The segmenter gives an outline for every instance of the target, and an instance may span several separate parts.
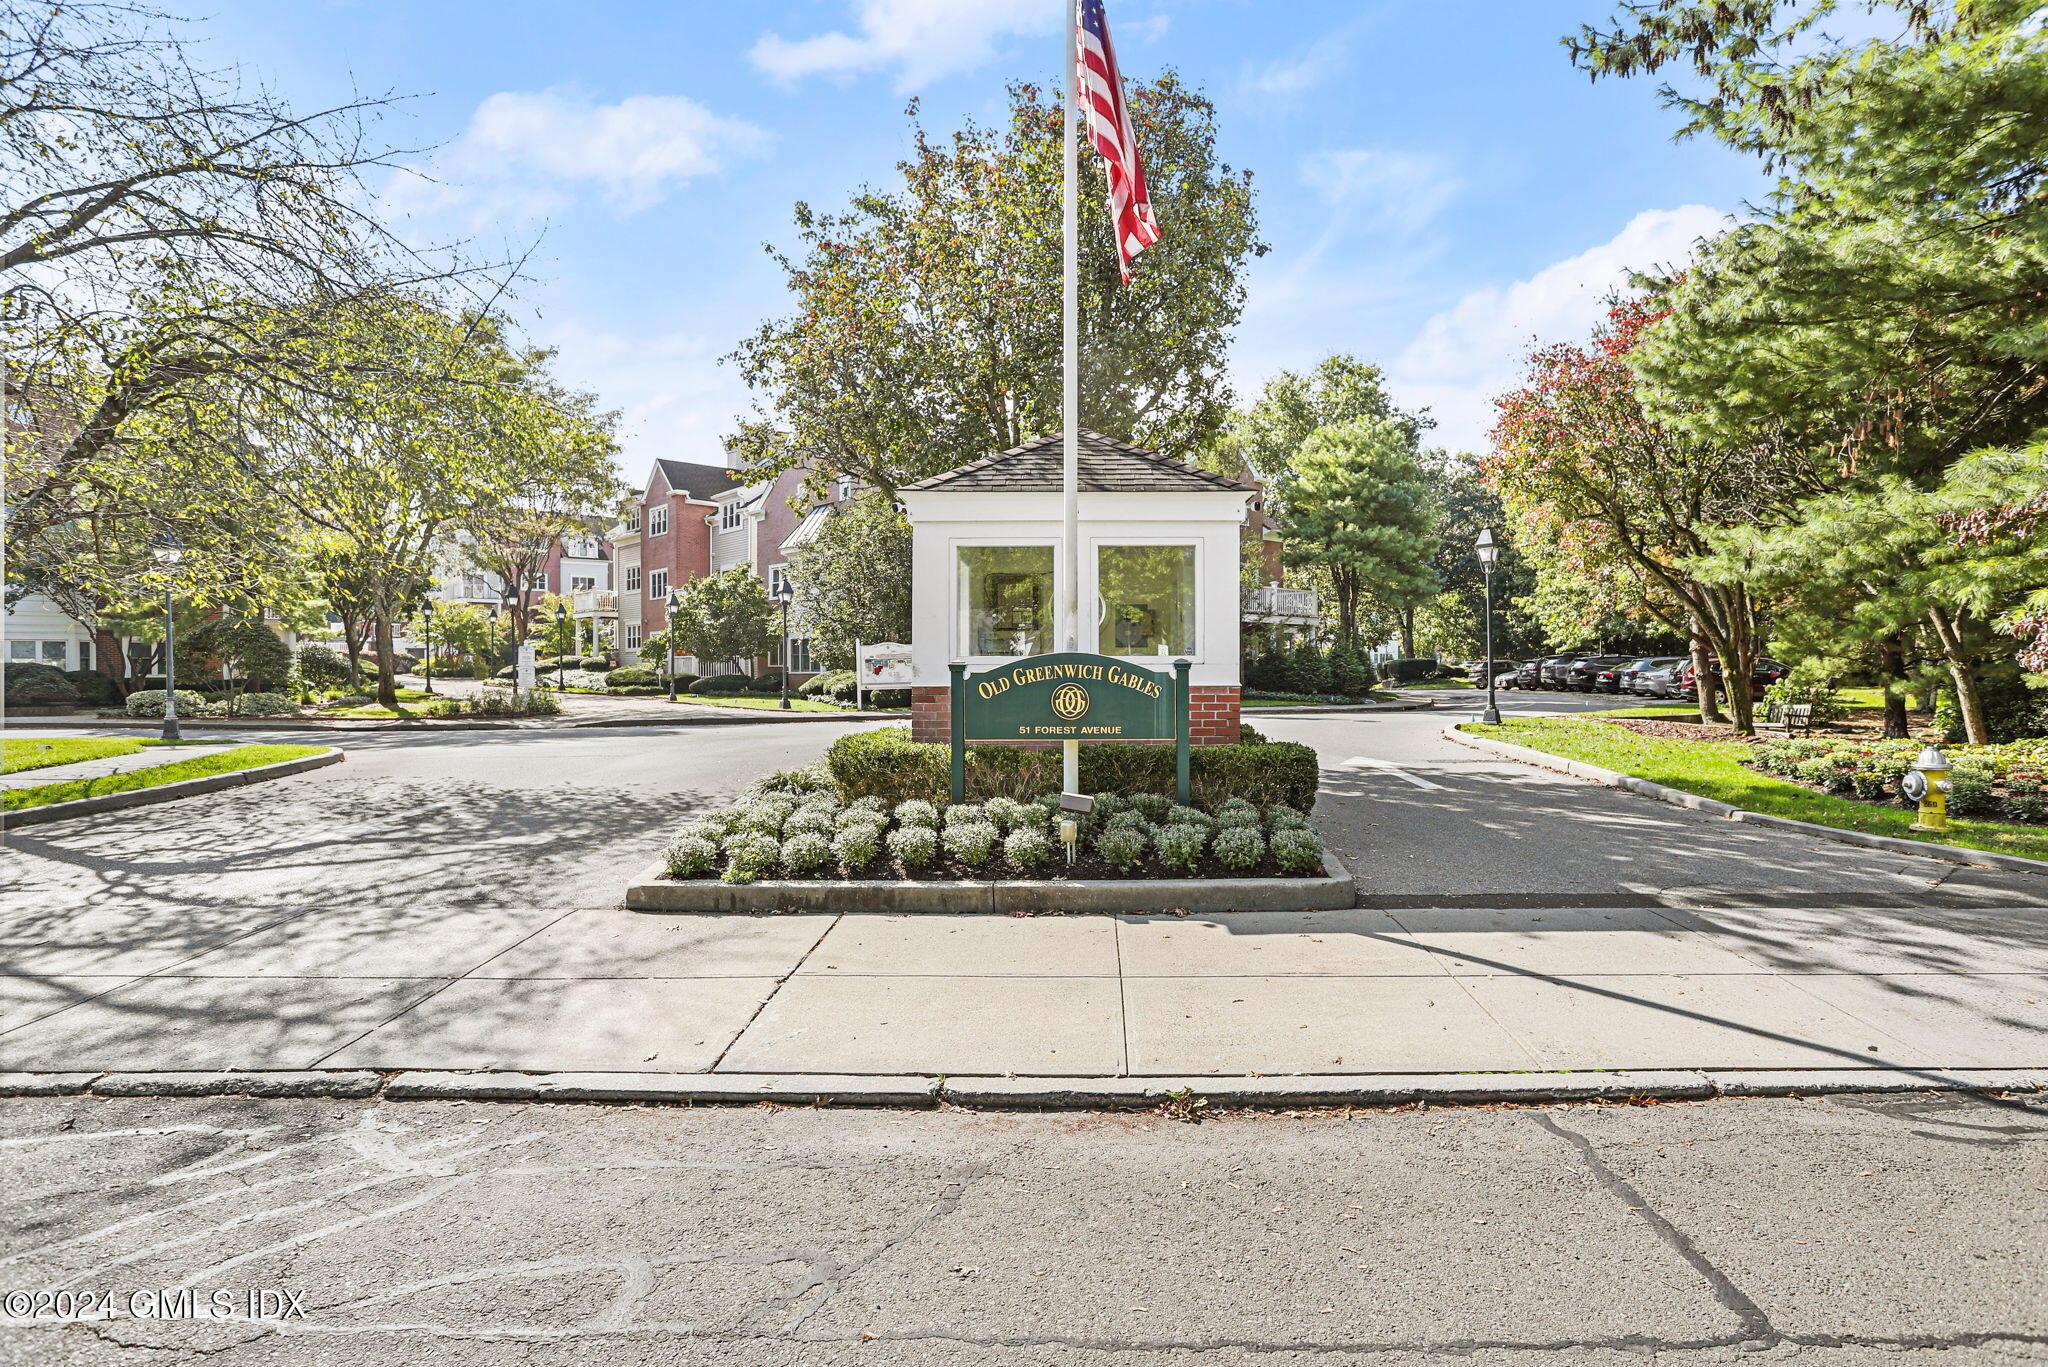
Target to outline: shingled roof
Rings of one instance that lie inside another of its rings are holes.
[[[1096,433],[1083,431],[1079,440],[1079,489],[1089,492],[1256,492],[1253,486]],[[1063,436],[1056,432],[906,486],[905,491],[1015,492],[1060,490],[1063,480]]]
[[[667,458],[657,458],[656,462],[671,490],[702,500],[708,500],[716,494],[734,486],[733,471],[726,467],[708,465]]]

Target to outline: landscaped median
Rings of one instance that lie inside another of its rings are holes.
[[[65,780],[60,777],[49,783],[7,790],[4,794],[5,826],[12,827],[144,805],[285,776],[343,761],[342,751],[328,747],[268,744],[236,745],[160,765],[92,778]],[[133,748],[80,754],[75,761],[131,752],[141,746],[135,742],[115,742]],[[50,766],[61,769],[62,760]]]
[[[1866,766],[1894,763],[1892,756],[1852,753],[1852,743],[1822,740],[1762,742],[1685,739],[1643,734],[1614,721],[1577,716],[1517,718],[1493,726],[1469,722],[1451,729],[1453,737],[1500,743],[1602,770],[1704,800],[1718,816],[1739,812],[1920,846],[1929,854],[1952,858],[1967,850],[2022,860],[2048,860],[2048,825],[1957,818],[1944,838],[1910,830],[1916,812],[1891,798],[1887,787],[1872,787],[1870,801],[1815,789],[1833,783],[1832,769],[1842,767],[1844,775],[1879,772]],[[1817,759],[1837,748],[1845,752],[1843,763],[1792,760],[1816,787],[1772,774],[1765,768],[1810,747]],[[1951,753],[1963,760],[1973,758],[1964,746]]]
[[[1139,745],[1094,745],[1083,751],[1083,786],[1095,789],[1093,811],[1078,816],[1060,811],[1056,754],[995,746],[968,747],[969,802],[946,803],[950,764],[945,746],[918,744],[894,729],[842,737],[822,767],[769,776],[732,805],[695,818],[675,834],[659,864],[628,887],[625,905],[644,911],[1009,911],[1303,910],[1350,907],[1356,894],[1348,874],[1331,860],[1304,813],[1314,800],[1318,773],[1313,750],[1258,740],[1193,750],[1195,806],[1174,802],[1172,751]],[[1073,822],[1073,847],[1060,838],[1063,818]]]

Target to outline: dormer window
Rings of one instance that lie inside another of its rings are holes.
[[[742,523],[742,512],[737,499],[721,504],[718,527],[720,531],[731,531],[738,530]]]

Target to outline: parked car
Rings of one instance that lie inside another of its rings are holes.
[[[1661,697],[1670,695],[1674,688],[1670,673],[1684,663],[1684,657],[1648,657],[1636,661],[1622,669],[1618,676],[1619,691],[1635,695]]]
[[[1511,690],[1516,688],[1519,671],[1513,668],[1495,675],[1494,686],[1496,690]]]
[[[1574,691],[1594,692],[1599,674],[1629,661],[1632,657],[1613,655],[1583,657],[1571,664],[1565,672],[1565,687]]]
[[[1547,657],[1541,661],[1539,668],[1539,687],[1547,689],[1563,689],[1567,687],[1566,677],[1570,667],[1582,657],[1570,654]]]
[[[1543,661],[1539,659],[1522,662],[1516,671],[1516,688],[1526,691],[1533,691],[1542,687],[1540,673]]]
[[[1769,659],[1758,659],[1753,665],[1751,688],[1753,698],[1761,700],[1767,687],[1783,679],[1788,672],[1787,666]],[[1677,672],[1677,687],[1681,697],[1697,697],[1693,662],[1686,660]],[[1722,678],[1723,670],[1719,660],[1713,660],[1710,665],[1717,679]]]

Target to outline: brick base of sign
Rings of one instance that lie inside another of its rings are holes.
[[[1240,740],[1240,690],[1239,686],[1192,685],[1190,689],[1190,743],[1194,745],[1232,744]],[[943,744],[950,742],[950,690],[944,685],[911,689],[912,736],[914,741]],[[1057,749],[1056,741],[1024,748]]]

